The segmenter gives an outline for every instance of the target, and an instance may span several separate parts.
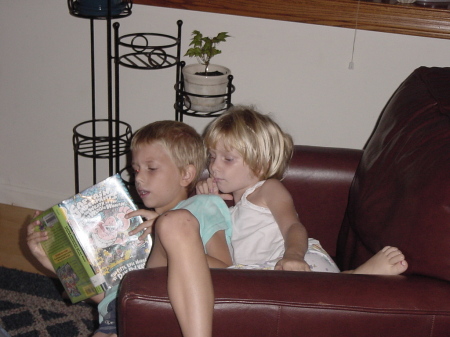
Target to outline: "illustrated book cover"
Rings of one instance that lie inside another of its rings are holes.
[[[125,219],[125,214],[137,209],[128,191],[119,174],[110,177],[41,213],[35,220],[39,218],[41,225],[36,227],[36,231],[48,231],[48,240],[41,243],[68,295],[73,303],[92,297],[119,283],[122,278],[128,271],[144,268],[152,243],[150,237],[143,241],[138,240],[141,233],[129,237],[128,232],[143,222],[142,217],[134,217],[130,219]]]

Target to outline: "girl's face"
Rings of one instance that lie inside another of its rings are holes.
[[[258,178],[244,161],[242,157],[237,150],[233,149],[229,150],[226,149],[222,141],[219,141],[214,149],[209,149],[209,171],[211,176],[217,184],[219,189],[223,193],[232,193],[235,201],[238,202],[245,190],[257,183],[260,179]]]
[[[179,202],[187,197],[186,187],[182,183],[182,177],[180,171],[167,151],[158,141],[153,143],[141,145],[138,149],[133,150],[132,155],[132,165],[135,175],[135,182],[137,191],[146,207],[150,208],[154,208],[157,213],[160,214],[175,207]]]

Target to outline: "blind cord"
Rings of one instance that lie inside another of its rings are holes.
[[[356,15],[355,25],[354,36],[353,40],[352,49],[351,60],[349,64],[348,69],[353,70],[354,68],[354,56],[356,41],[357,32],[358,28],[358,23],[360,4],[360,0],[358,0]]]

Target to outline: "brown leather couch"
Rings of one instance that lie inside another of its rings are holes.
[[[297,146],[284,184],[292,194],[299,214],[311,237],[318,239],[342,269],[354,268],[386,245],[398,246],[405,254],[409,263],[409,270],[402,276],[384,276],[272,271],[232,270],[212,270],[216,300],[214,316],[214,336],[396,336],[450,336],[450,68],[422,68],[413,72],[394,94],[384,110],[364,150],[358,150],[305,146]],[[166,268],[132,271],[124,277],[119,296],[119,336],[133,337],[152,336],[182,336],[168,298],[166,287]]]

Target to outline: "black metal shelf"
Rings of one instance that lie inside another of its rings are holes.
[[[93,173],[93,184],[97,183],[97,159],[108,160],[110,176],[121,171],[121,157],[129,153],[132,134],[132,129],[130,125],[120,120],[120,89],[119,70],[120,66],[137,69],[162,69],[178,66],[180,58],[181,30],[182,20],[177,21],[178,35],[174,37],[166,34],[148,33],[129,34],[119,37],[119,22],[112,23],[112,19],[119,19],[131,15],[132,0],[68,0],[68,6],[70,14],[76,17],[90,19],[91,75],[91,84],[92,106],[91,119],[77,124],[73,129],[73,140],[75,175],[75,192],[79,193],[79,157],[84,157],[92,159]],[[94,26],[94,20],[106,20],[107,29],[106,33],[107,45],[106,55],[108,72],[107,79],[108,94],[107,117],[99,120],[96,109],[96,84]],[[167,52],[171,48],[176,48],[175,56]],[[119,55],[120,49],[129,49],[126,53]],[[177,68],[176,79],[179,76]],[[113,35],[112,28],[114,28],[114,40]]]
[[[177,20],[178,30],[177,37],[169,35],[156,33],[141,33],[127,34],[119,37],[118,30],[120,26],[118,22],[113,25],[115,32],[116,50],[121,47],[131,51],[116,57],[116,62],[121,65],[129,68],[145,70],[155,70],[173,67],[178,65],[180,57],[181,31],[183,21]],[[168,53],[169,49],[175,49],[175,55]]]
[[[73,129],[73,138],[75,181],[75,192],[78,193],[80,189],[79,166],[79,157],[84,157],[92,160],[92,174],[93,184],[97,183],[97,160],[108,160],[108,171],[109,177],[120,170],[120,158],[129,152],[132,131],[130,124],[120,121],[117,91],[115,95],[115,112],[113,102],[114,96],[113,91],[112,36],[112,19],[119,19],[131,15],[132,0],[68,0],[68,6],[70,14],[76,17],[90,19],[91,78],[91,93],[92,104],[91,119],[76,125]],[[94,20],[106,20],[107,29],[106,34],[107,47],[106,53],[108,73],[107,77],[108,97],[106,118],[98,119],[96,108],[96,74]]]
[[[220,116],[221,114],[232,106],[231,99],[231,95],[235,90],[235,86],[232,84],[233,76],[229,74],[228,78],[228,82],[227,93],[220,95],[201,95],[188,92],[183,90],[183,82],[179,82],[175,85],[175,89],[177,93],[177,100],[174,106],[177,113],[177,120],[183,121],[183,115],[194,117],[207,118],[211,118]],[[189,96],[192,96],[206,98],[213,98],[224,97],[224,103],[223,108],[213,111],[197,111],[191,108]]]
[[[130,151],[129,146],[131,140],[132,132],[131,126],[127,123],[120,121],[104,119],[98,119],[96,120],[90,120],[77,124],[73,129],[73,142],[75,155],[78,155],[89,158],[93,158],[108,159],[112,156],[116,157],[124,155]],[[105,130],[111,121],[118,134],[119,135],[111,137],[104,133],[98,134],[100,130]]]

